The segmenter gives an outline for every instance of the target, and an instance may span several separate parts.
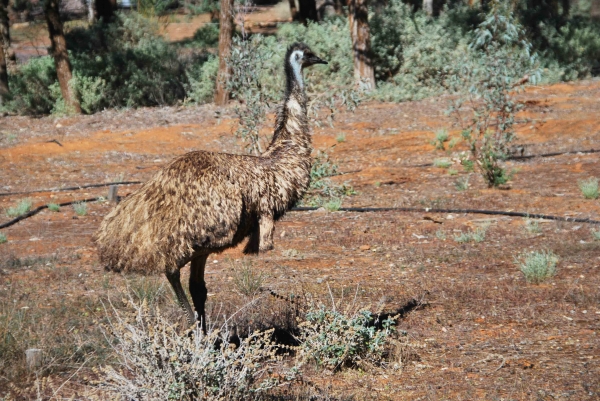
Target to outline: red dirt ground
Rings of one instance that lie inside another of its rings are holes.
[[[323,296],[331,289],[336,298],[358,290],[358,304],[394,311],[415,297],[424,303],[398,322],[407,335],[409,352],[394,357],[387,368],[316,376],[311,379],[341,399],[436,400],[598,400],[600,392],[600,241],[594,241],[591,225],[541,221],[538,232],[527,231],[525,219],[467,214],[397,213],[291,212],[277,225],[275,250],[247,260],[268,276],[266,285],[285,295],[299,290]],[[436,130],[444,127],[457,136],[457,129],[445,115],[446,97],[401,104],[370,103],[361,105],[355,113],[339,112],[334,127],[314,128],[314,149],[326,151],[342,173],[333,180],[350,183],[359,193],[344,199],[343,206],[388,206],[466,208],[521,211],[600,220],[600,201],[583,199],[577,180],[600,176],[599,154],[571,154],[506,162],[517,171],[507,190],[488,189],[478,174],[471,174],[469,190],[457,191],[454,181],[468,174],[456,165],[457,177],[438,167],[417,167],[447,155],[430,144]],[[0,192],[19,192],[122,180],[145,180],[174,156],[196,149],[241,153],[244,145],[231,134],[236,126],[230,109],[201,106],[102,112],[93,116],[28,118],[1,118],[0,155]],[[87,305],[124,290],[129,278],[102,272],[90,237],[112,205],[93,202],[85,216],[77,216],[69,206],[56,213],[47,210],[2,231],[9,241],[0,245],[0,302],[3,312],[47,308],[53,311],[63,302]],[[600,141],[600,80],[530,88],[524,96],[528,102],[518,125],[518,143],[524,146],[526,155],[596,149]],[[239,248],[213,257],[206,273],[212,309],[220,302],[237,297],[232,282],[232,262],[242,257]],[[528,285],[513,260],[522,251],[550,249],[560,257],[557,275],[541,285]],[[9,208],[28,195],[36,206],[106,195],[106,188],[0,196],[0,209]],[[458,244],[453,236],[489,224],[484,242]],[[91,323],[81,316],[64,335],[64,342],[79,342]],[[80,372],[62,390],[83,395],[85,386]],[[78,366],[55,373],[56,383],[63,383]],[[8,389],[8,365],[0,376],[0,396]],[[36,257],[46,259],[17,266],[10,261]],[[123,195],[136,189],[137,185],[119,187]],[[31,383],[35,377],[21,374],[20,379]],[[43,327],[55,327],[51,315]],[[2,215],[0,224],[10,219]],[[345,141],[335,140],[342,133]]]

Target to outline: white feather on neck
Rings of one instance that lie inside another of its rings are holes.
[[[296,82],[297,82],[300,88],[303,88],[302,67],[301,60],[303,56],[303,51],[299,50],[295,50],[290,56],[289,62],[292,67]]]

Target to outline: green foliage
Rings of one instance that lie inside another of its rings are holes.
[[[333,198],[322,204],[324,205],[323,206],[327,211],[331,212],[338,211],[341,207],[342,203],[342,199],[338,198]]]
[[[128,283],[128,287],[132,295],[134,300],[141,304],[144,303],[150,306],[156,305],[163,299],[167,292],[164,285],[164,281],[155,277],[141,276],[131,279]]]
[[[431,141],[431,143],[435,148],[437,150],[445,150],[445,142],[447,142],[449,138],[448,130],[444,129],[440,129],[435,132],[435,136],[434,140]]]
[[[88,210],[86,202],[76,202],[72,205],[75,212],[78,216],[84,216],[86,215]]]
[[[17,205],[13,207],[10,207],[4,211],[7,217],[17,217],[22,215],[25,214],[30,211],[33,204],[32,200],[27,198],[28,199],[23,199],[19,201]]]
[[[592,177],[586,180],[579,180],[578,185],[585,199],[597,199],[599,196],[599,182],[597,178]]]
[[[522,104],[515,98],[513,92],[527,83],[539,81],[540,75],[535,54],[531,54],[531,44],[525,39],[523,29],[518,23],[508,5],[504,3],[494,3],[490,12],[475,31],[463,64],[450,79],[451,87],[462,95],[450,107],[449,112],[463,128],[462,137],[469,145],[472,162],[477,165],[489,187],[505,184],[512,177],[501,164],[508,157],[509,144],[515,139],[514,128],[515,114],[522,108]],[[464,116],[464,107],[468,107],[472,113],[470,117]]]
[[[55,203],[49,203],[47,206],[48,209],[53,212],[59,212],[60,210],[60,205]]]
[[[186,71],[189,87],[187,93],[187,98],[194,103],[201,104],[211,102],[214,96],[219,60],[217,56],[209,56],[206,62],[192,66]]]
[[[470,175],[466,175],[466,176],[458,178],[455,182],[455,188],[459,191],[466,191],[469,187],[469,185]]]
[[[358,93],[354,90],[353,63],[351,55],[348,51],[352,46],[346,22],[340,19],[333,19],[318,23],[310,23],[306,26],[293,23],[281,25],[276,36],[254,35],[250,38],[234,38],[234,43],[228,63],[231,69],[228,87],[232,94],[240,103],[236,109],[240,124],[237,133],[247,142],[247,150],[252,153],[260,153],[268,139],[260,137],[259,132],[264,125],[266,113],[283,100],[285,84],[285,77],[282,68],[287,47],[298,40],[308,44],[315,53],[329,63],[327,66],[320,65],[304,71],[306,91],[311,99],[308,105],[309,117],[317,124],[321,124],[324,120],[332,124],[337,109],[342,106],[352,110],[359,102]],[[328,110],[323,116],[321,110]]]
[[[9,74],[9,84],[10,92],[7,100],[2,104],[2,109],[15,113],[37,115],[46,114],[50,113],[56,100],[56,95],[51,88],[57,81],[53,58],[49,56],[33,58],[27,63],[21,66],[16,74]]]
[[[515,258],[515,262],[524,275],[527,282],[535,284],[539,284],[548,278],[554,276],[556,273],[556,266],[558,262],[558,257],[550,251],[533,251],[533,252],[521,254],[519,257]]]
[[[370,22],[377,77],[382,81],[373,95],[376,99],[388,101],[399,101],[416,100],[440,94],[447,89],[446,78],[454,72],[463,59],[466,51],[468,36],[463,34],[451,24],[448,14],[442,14],[438,19],[433,19],[420,12],[413,13],[410,7],[399,0],[392,0],[382,10],[372,15]]]
[[[591,232],[592,236],[595,241],[600,241],[600,230],[593,230],[592,228]]]
[[[141,15],[145,17],[155,17],[160,15],[164,13],[167,9],[176,5],[178,1],[174,0],[135,0],[134,3],[136,4],[137,12]]]
[[[318,365],[334,370],[338,370],[348,365],[353,366],[365,361],[376,362],[381,361],[386,343],[395,331],[395,318],[390,317],[381,322],[381,327],[379,331],[374,324],[377,318],[369,310],[363,309],[353,313],[339,311],[327,308],[322,304],[317,307],[313,307],[306,313],[306,321],[299,324],[300,357],[314,360]]]
[[[525,227],[528,232],[533,234],[537,234],[542,232],[542,230],[540,226],[539,225],[539,220],[527,219],[525,221]]]
[[[8,241],[7,238],[6,234],[0,232],[0,244],[6,243]]]
[[[450,167],[452,165],[452,161],[448,159],[435,159],[433,162],[434,167],[446,169]]]
[[[458,243],[465,243],[472,242],[479,243],[484,241],[486,236],[487,230],[489,227],[489,225],[485,225],[478,228],[474,231],[469,232],[465,233],[461,233],[460,235],[454,236],[454,240]]]
[[[356,194],[353,188],[345,183],[340,185],[335,183],[328,178],[338,174],[338,166],[329,160],[329,156],[324,152],[319,152],[314,159],[311,168],[311,180],[308,193],[303,200],[303,203],[309,206],[321,207],[319,206],[334,208],[337,206],[338,210],[344,197]],[[325,206],[328,202],[329,206]]]

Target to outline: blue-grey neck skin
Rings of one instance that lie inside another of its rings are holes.
[[[300,60],[302,59],[303,53],[301,50],[295,50],[291,55],[289,61],[290,65],[291,65],[294,76],[295,83],[299,86],[300,89],[304,89],[303,88],[302,65]]]

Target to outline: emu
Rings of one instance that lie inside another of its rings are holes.
[[[174,290],[178,302],[184,311],[190,326],[198,320],[206,333],[205,303],[208,295],[204,277],[205,265],[209,255],[236,246],[249,237],[243,253],[250,254],[272,250],[274,223],[301,198],[309,185],[312,147],[307,115],[307,99],[304,89],[302,70],[314,64],[327,64],[304,43],[295,43],[288,48],[285,58],[286,89],[284,102],[278,109],[273,139],[264,153],[259,156],[242,155],[197,151],[182,155],[163,168],[138,190],[126,198],[105,217],[94,237],[98,250],[100,261],[106,269],[115,272],[164,273]],[[190,262],[189,289],[197,316],[191,308],[180,281],[180,270]]]

